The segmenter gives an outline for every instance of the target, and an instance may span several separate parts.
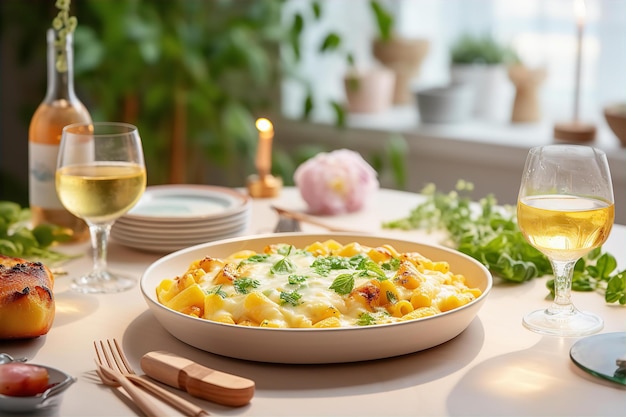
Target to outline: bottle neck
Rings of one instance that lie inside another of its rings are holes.
[[[63,100],[70,102],[79,101],[74,91],[73,76],[73,34],[69,34],[65,35],[65,42],[58,42],[57,36],[57,32],[50,28],[47,32],[47,91],[45,101],[49,103],[56,101]],[[63,51],[63,56],[64,64],[60,66],[56,64],[61,51]]]

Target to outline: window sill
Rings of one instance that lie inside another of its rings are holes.
[[[530,124],[493,123],[473,121],[461,124],[421,125],[415,107],[395,107],[387,113],[376,115],[349,115],[346,129],[338,129],[327,121],[306,122],[290,119],[281,120],[277,128],[276,142],[287,149],[301,145],[315,143],[331,149],[348,148],[361,152],[365,157],[383,149],[391,134],[400,134],[406,139],[408,147],[407,163],[408,169],[407,190],[420,191],[426,183],[433,182],[442,190],[452,189],[459,178],[474,182],[476,198],[492,193],[502,204],[515,204],[519,181],[528,150],[532,147],[558,142],[553,139],[553,125],[549,122]],[[607,153],[613,179],[616,204],[616,222],[626,225],[626,167],[626,148],[621,148],[619,141],[608,128],[605,121],[597,121],[597,136],[595,140],[584,144],[600,148]],[[380,178],[384,186],[393,186],[385,183],[385,178]]]

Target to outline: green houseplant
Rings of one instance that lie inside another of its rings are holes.
[[[254,127],[254,119],[261,115],[278,115],[280,107],[280,82],[283,77],[294,77],[293,68],[301,57],[301,38],[305,30],[323,15],[319,2],[312,2],[309,9],[295,14],[287,25],[281,22],[283,1],[263,0],[253,2],[192,0],[160,2],[121,0],[113,3],[90,0],[86,3],[90,13],[83,18],[82,30],[76,35],[77,48],[82,61],[77,61],[78,82],[95,96],[104,114],[110,117],[121,112],[126,120],[136,120],[144,135],[149,134],[147,154],[155,160],[169,161],[168,176],[164,178],[162,170],[156,171],[154,182],[205,182],[206,176],[212,181],[239,186],[252,170],[252,161],[258,135]],[[302,117],[307,118],[316,104],[307,80],[298,79],[308,92],[302,106]],[[329,32],[318,49],[320,53],[331,52],[339,47],[340,37]],[[338,103],[331,103],[337,116],[337,125],[343,125],[343,109]],[[110,93],[112,85],[117,92],[116,96]],[[124,61],[123,69],[116,64]]]
[[[490,65],[507,63],[517,60],[516,56],[512,50],[496,41],[494,38],[488,35],[476,36],[468,34],[463,34],[451,45],[450,52],[451,62],[454,64],[483,64]]]
[[[175,0],[164,2],[141,0],[119,0],[115,1],[83,0],[71,4],[80,23],[75,33],[75,76],[76,86],[95,120],[124,120],[138,125],[143,139],[150,183],[196,182],[240,186],[254,169],[253,162],[258,135],[253,122],[259,116],[280,119],[280,80],[290,76],[301,83],[308,92],[301,108],[302,117],[306,119],[314,107],[322,104],[314,101],[308,80],[299,78],[293,71],[300,59],[303,33],[324,16],[319,2],[313,1],[304,9],[284,18],[283,0],[240,1]],[[39,0],[39,8],[18,0],[3,3],[2,29],[10,29],[18,35],[14,41],[18,54],[36,57],[44,53],[36,47],[40,44],[41,28],[48,26],[55,0]],[[314,144],[290,153],[282,152],[277,142],[273,168],[289,184],[296,165],[321,149]],[[341,37],[330,31],[318,47],[319,54],[336,52],[341,47]],[[339,128],[345,124],[344,108],[340,103],[331,102]],[[29,107],[24,113],[33,113]]]

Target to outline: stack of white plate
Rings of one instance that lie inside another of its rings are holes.
[[[250,202],[249,197],[232,189],[214,186],[192,185],[164,185],[148,187],[137,205],[115,222],[110,234],[116,242],[129,247],[152,252],[170,252],[198,244],[241,235],[247,229],[250,217]]]

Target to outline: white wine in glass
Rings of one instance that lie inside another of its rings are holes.
[[[614,201],[612,183],[607,158],[603,151],[588,146],[572,145],[549,145],[532,148],[529,152],[523,174],[518,198],[517,218],[520,229],[529,243],[549,258],[552,266],[555,282],[555,299],[548,308],[532,312],[524,317],[523,324],[529,329],[538,333],[559,336],[581,336],[596,333],[603,328],[603,320],[595,314],[579,311],[571,302],[571,287],[574,266],[580,258],[604,243],[608,237],[614,221]]]
[[[61,202],[68,211],[85,221],[89,227],[94,254],[94,269],[87,275],[74,280],[71,288],[79,292],[94,293],[118,292],[131,288],[135,283],[134,279],[113,274],[107,268],[107,246],[110,230],[115,220],[124,214],[138,202],[146,187],[146,173],[140,136],[136,127],[125,123],[104,122],[74,124],[67,126],[63,129],[56,174],[56,188]]]

